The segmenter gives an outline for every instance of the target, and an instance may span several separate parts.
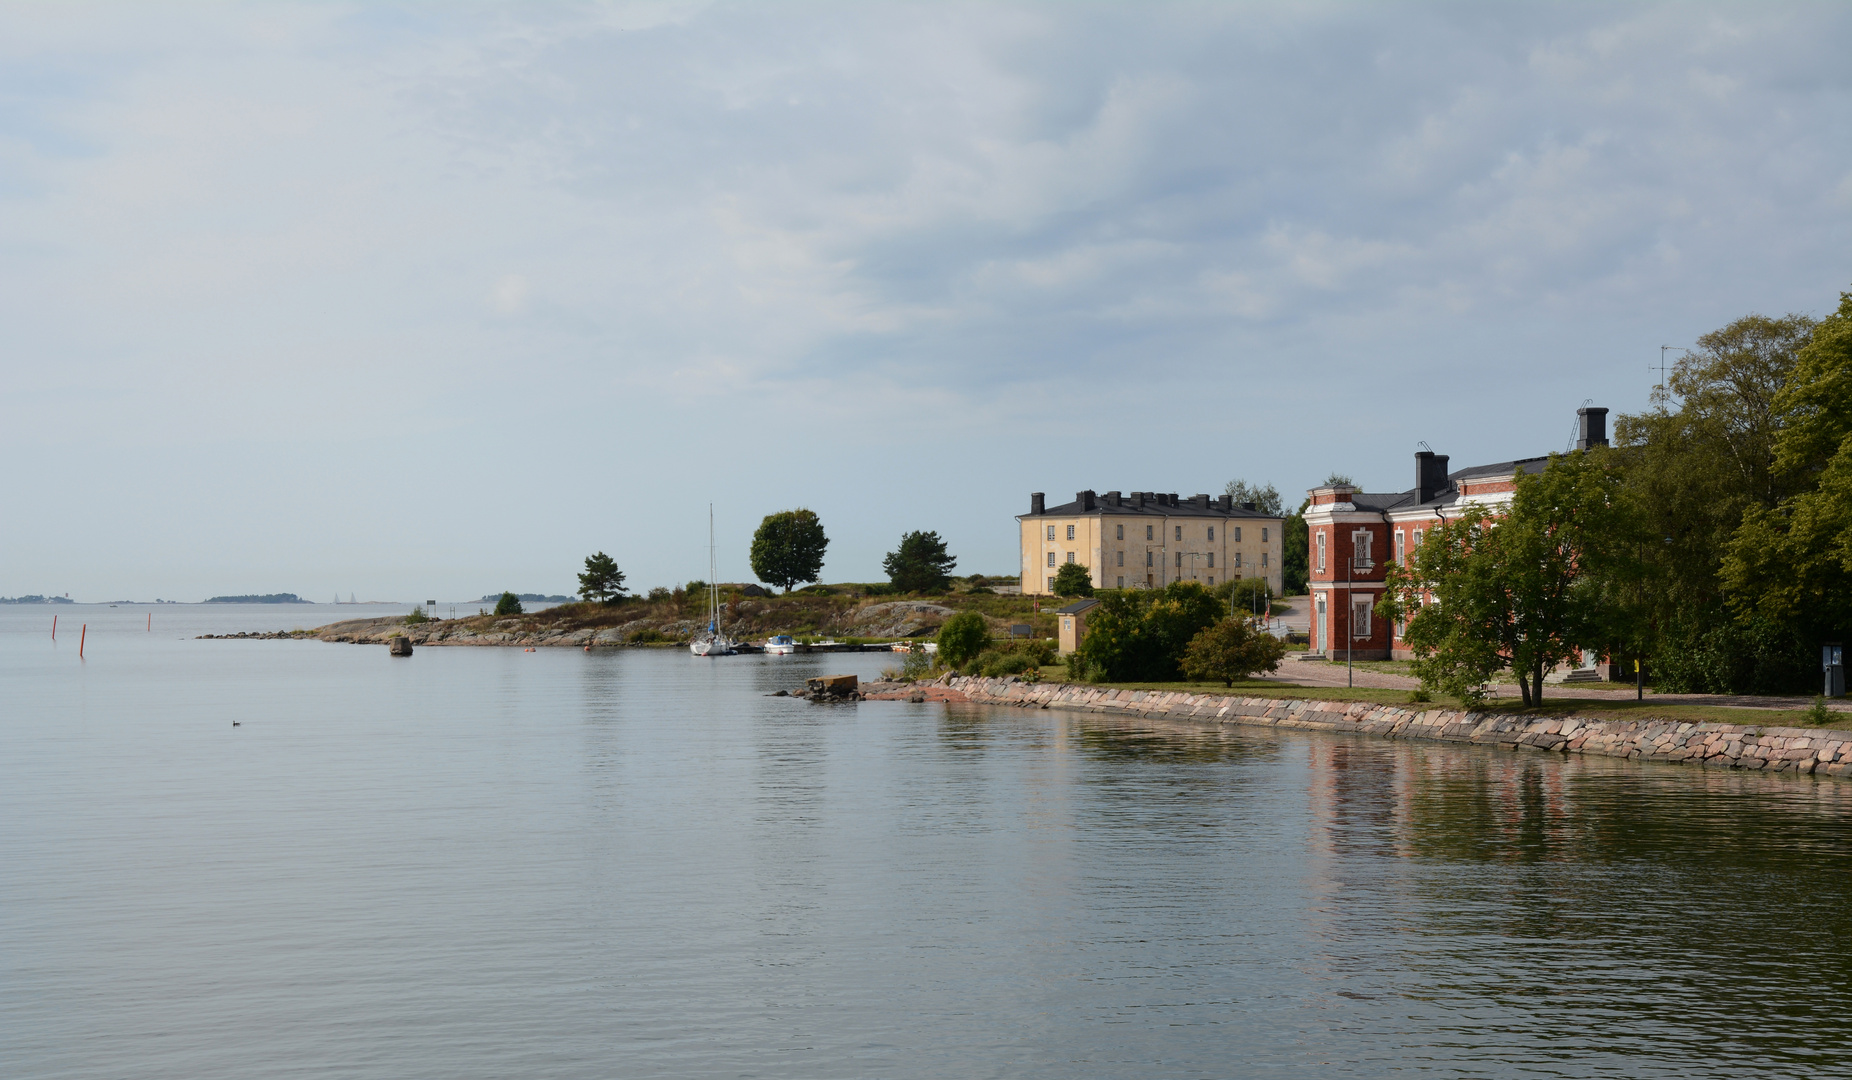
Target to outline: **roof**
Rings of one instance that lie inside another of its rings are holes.
[[[1085,598],[1055,610],[1057,614],[1063,614],[1072,615],[1084,612],[1100,603],[1099,599],[1091,598]]]
[[[1523,459],[1470,467],[1450,472],[1447,477],[1447,489],[1424,502],[1417,499],[1418,491],[1412,488],[1399,493],[1376,493],[1352,492],[1350,502],[1359,509],[1380,512],[1447,507],[1459,502],[1461,482],[1508,475],[1541,473],[1547,465],[1548,456]]]
[[[1176,493],[1134,492],[1126,494],[1113,490],[1102,494],[1086,491],[1077,494],[1076,500],[1055,506],[1046,506],[1040,514],[1031,512],[1018,517],[1072,517],[1089,515],[1162,517],[1192,517],[1237,520],[1248,519],[1268,521],[1283,520],[1283,515],[1251,510],[1231,501],[1225,510],[1220,504],[1229,497],[1202,494],[1181,499]]]

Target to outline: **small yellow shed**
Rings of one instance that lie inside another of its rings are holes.
[[[1061,655],[1071,654],[1076,650],[1086,634],[1086,623],[1090,610],[1100,602],[1096,599],[1085,598],[1056,610],[1058,625],[1058,650]]]

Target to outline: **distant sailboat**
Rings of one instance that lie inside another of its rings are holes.
[[[735,643],[721,633],[718,626],[719,614],[717,567],[715,552],[712,503],[710,506],[710,567],[708,579],[710,621],[706,633],[690,643],[690,648],[693,655],[708,657],[734,654]]]

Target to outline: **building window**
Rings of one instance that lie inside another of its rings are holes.
[[[1056,527],[1052,524],[1047,526],[1046,533],[1046,538],[1051,541],[1056,539]]]
[[[1354,597],[1352,601],[1352,620],[1351,635],[1353,639],[1368,639],[1374,634],[1371,625],[1372,603],[1369,597]]]
[[[1124,566],[1124,550],[1119,550],[1116,555],[1116,565],[1122,567]]]
[[[1242,531],[1241,527],[1235,527],[1233,533],[1233,541],[1239,543],[1242,539]]]
[[[1053,593],[1055,586],[1055,578],[1051,576],[1047,578],[1047,587],[1046,591]]]
[[[1267,552],[1263,551],[1260,556],[1260,566],[1265,569],[1269,564],[1269,557]]]
[[[1181,569],[1183,561],[1183,551],[1179,551],[1175,553],[1175,563],[1177,568]]]
[[[1214,562],[1215,556],[1213,552],[1209,552],[1207,555],[1207,568],[1214,568],[1215,563]]]
[[[1117,582],[1116,587],[1122,589],[1125,587],[1125,580],[1124,576],[1118,576],[1116,580]]]
[[[1269,537],[1270,529],[1267,527],[1263,527],[1262,532],[1262,543],[1266,543],[1269,542]]]
[[[1073,564],[1076,560],[1076,553],[1071,551],[1066,553],[1066,563]]]
[[[1215,583],[1215,579],[1213,575],[1210,575],[1207,579],[1207,585],[1212,588]]]
[[[1395,562],[1399,565],[1405,565],[1405,534],[1403,530],[1397,530],[1395,533]]]
[[[1327,565],[1326,552],[1326,534],[1321,529],[1316,535],[1317,569],[1322,572],[1326,570]]]
[[[1366,530],[1360,529],[1353,532],[1353,554],[1359,564],[1368,564],[1372,562],[1371,547],[1372,534]]]
[[[1075,526],[1071,524],[1066,527],[1066,537],[1069,541],[1075,539]]]
[[[1183,539],[1182,534],[1182,528],[1179,524],[1175,529],[1174,539],[1177,541],[1181,541]]]
[[[1122,523],[1115,526],[1116,534],[1115,538],[1120,541],[1124,541],[1124,527]]]
[[[1146,538],[1148,542],[1154,539],[1154,527],[1150,525],[1147,525],[1146,532]]]
[[[1047,552],[1047,565],[1052,567],[1056,565],[1056,555],[1053,551]]]
[[[1424,530],[1420,528],[1416,528],[1413,533],[1413,547],[1418,550],[1421,545],[1423,540]]]
[[[1241,567],[1243,565],[1241,552],[1237,551],[1234,555],[1234,561],[1233,566],[1237,568]]]
[[[1147,553],[1147,560],[1146,564],[1147,568],[1153,567],[1153,553],[1148,550]]]
[[[1213,526],[1209,526],[1207,529],[1207,542],[1214,542],[1215,538],[1215,530]]]

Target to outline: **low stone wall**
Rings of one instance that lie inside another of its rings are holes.
[[[1030,684],[1014,678],[955,677],[942,684],[968,701],[1024,707],[1057,708],[1121,715],[1366,734],[1672,762],[1691,762],[1718,767],[1842,775],[1852,774],[1852,731],[1649,719],[1640,721],[1488,714],[1464,711],[1296,699],[1257,698],[1175,692],[1119,690],[1067,684]]]

